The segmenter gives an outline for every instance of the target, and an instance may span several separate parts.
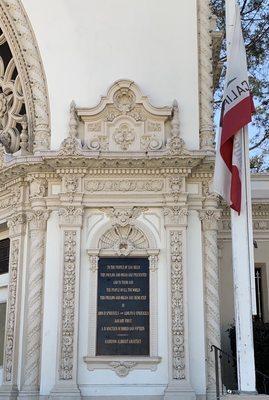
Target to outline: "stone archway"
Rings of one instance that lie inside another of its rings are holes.
[[[49,149],[50,145],[50,118],[48,94],[45,75],[40,55],[35,37],[28,18],[20,0],[0,0],[0,27],[9,46],[20,78],[25,105],[29,134],[29,149],[31,152]]]

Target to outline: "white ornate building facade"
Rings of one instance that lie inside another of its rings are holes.
[[[2,144],[0,160],[0,319],[0,399],[146,399],[150,400],[197,399],[215,399],[215,368],[211,344],[221,347],[221,329],[224,344],[227,348],[226,327],[233,320],[230,254],[229,214],[225,207],[220,207],[211,187],[214,164],[214,133],[212,115],[213,85],[220,68],[214,65],[220,34],[212,31],[212,20],[208,0],[91,1],[59,0],[53,3],[34,0],[0,0],[0,140]],[[266,265],[268,261],[269,197],[265,189],[267,176],[254,178],[254,235],[258,245],[256,256],[263,269],[264,288],[266,283]],[[264,289],[264,318],[269,318],[267,293]],[[116,276],[115,269],[130,271]],[[111,320],[108,326],[101,317],[105,315]],[[115,332],[110,336],[103,335],[104,331]]]

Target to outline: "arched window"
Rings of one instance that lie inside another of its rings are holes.
[[[0,142],[4,147],[7,153],[22,155],[27,155],[36,151],[45,150],[49,149],[50,145],[50,125],[48,95],[46,81],[38,47],[33,32],[26,14],[20,0],[0,0]]]

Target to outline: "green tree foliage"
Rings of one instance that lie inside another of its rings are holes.
[[[269,0],[240,0],[239,3],[241,10],[241,16],[243,33],[246,47],[249,73],[249,79],[252,92],[254,96],[256,111],[250,131],[251,135],[250,146],[251,164],[253,171],[257,172],[264,171],[269,171],[269,78]],[[217,28],[225,33],[225,0],[211,0],[211,4],[213,13],[217,18]],[[220,58],[224,65],[220,82],[215,94],[215,106],[217,110],[220,107],[223,90],[223,82],[225,74],[226,50],[225,40],[223,40]]]

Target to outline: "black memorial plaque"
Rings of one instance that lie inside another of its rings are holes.
[[[96,355],[149,355],[149,263],[148,258],[139,258],[132,257],[128,258],[99,258],[98,279],[97,320],[97,334]]]

